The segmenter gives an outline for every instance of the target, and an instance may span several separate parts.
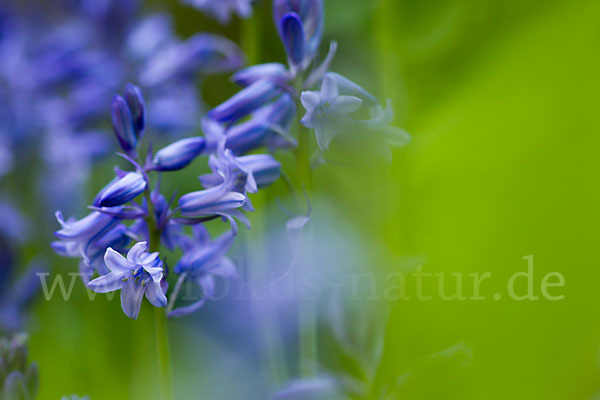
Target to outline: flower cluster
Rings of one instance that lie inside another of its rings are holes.
[[[271,148],[276,147],[294,146],[296,141],[289,132],[289,126],[298,111],[297,104],[301,103],[307,111],[301,122],[305,127],[314,129],[320,150],[327,150],[332,140],[347,133],[370,134],[369,140],[375,141],[379,140],[389,145],[398,146],[406,144],[410,137],[403,130],[390,126],[393,116],[389,102],[384,108],[374,96],[352,81],[329,70],[337,49],[337,44],[332,41],[327,57],[317,66],[315,62],[323,32],[323,0],[290,1],[286,0],[274,0],[274,17],[277,28],[288,57],[288,64],[270,63],[251,66],[236,73],[233,77],[234,82],[244,87],[241,91],[209,112],[203,122],[205,133],[209,136],[223,133],[227,139],[227,147],[238,153],[243,153],[265,145]],[[362,113],[367,115],[366,119],[355,118]],[[319,91],[310,91],[316,87],[320,87]]]
[[[279,177],[280,165],[270,154],[237,156],[225,146],[226,138],[211,138],[215,143],[209,146],[204,137],[193,137],[178,140],[154,153],[150,145],[143,161],[138,156],[144,131],[146,114],[145,104],[140,88],[129,84],[122,95],[114,96],[112,103],[112,120],[116,136],[124,152],[120,154],[133,166],[131,171],[115,169],[115,178],[99,192],[91,205],[92,213],[79,220],[65,220],[59,211],[56,216],[62,227],[55,235],[60,239],[52,244],[60,255],[80,258],[80,267],[89,288],[100,293],[121,290],[121,303],[124,313],[131,318],[137,318],[144,295],[155,307],[167,307],[167,294],[171,294],[169,311],[171,316],[181,316],[196,310],[213,294],[215,277],[235,278],[235,268],[226,255],[238,230],[236,219],[250,226],[243,212],[254,210],[247,195],[272,183]],[[151,176],[185,169],[199,154],[209,154],[209,165],[212,172],[199,177],[203,189],[185,194],[179,198],[177,207],[173,207],[175,195],[168,200],[161,192],[159,183],[151,189]],[[183,256],[172,271],[178,276],[178,283],[172,293],[168,293],[167,269],[157,250],[162,246],[168,249],[181,249]],[[177,301],[178,289],[184,280],[196,281],[202,291],[201,300],[172,310]],[[211,241],[203,223],[220,218],[230,221],[230,231]],[[186,227],[191,225],[191,237]],[[97,279],[88,280],[97,274]]]
[[[43,190],[52,202],[74,210],[82,184],[87,180],[93,160],[112,152],[112,145],[104,131],[107,113],[106,99],[133,77],[141,82],[148,97],[148,108],[153,116],[147,121],[154,130],[177,135],[195,130],[201,115],[202,102],[195,86],[196,77],[239,69],[243,64],[243,55],[234,43],[218,35],[199,33],[183,40],[176,35],[169,15],[159,12],[143,16],[137,0],[84,1],[62,0],[59,15],[49,14],[41,3],[32,8],[14,2],[0,6],[0,56],[6,61],[0,68],[0,100],[3,105],[0,115],[0,175],[13,174],[25,181],[33,181],[25,178],[36,175],[32,169],[37,166],[38,158],[49,166],[40,170],[43,180],[33,190]],[[64,197],[75,199],[72,204],[65,204]],[[65,154],[66,145],[72,150]]]

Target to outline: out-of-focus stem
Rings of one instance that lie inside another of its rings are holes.
[[[169,341],[168,335],[167,316],[164,308],[153,307],[154,311],[155,336],[157,349],[159,373],[160,391],[162,400],[173,400],[172,389],[172,378]],[[160,241],[161,233],[157,226],[149,191],[146,191],[146,198],[148,205],[148,213],[147,222],[149,233],[149,240],[148,247],[150,252],[156,252],[160,251]]]
[[[304,298],[303,293],[300,293],[299,308],[299,373],[303,376],[314,376],[317,363],[317,323],[316,300],[308,298]],[[302,106],[298,100],[297,105],[297,147],[295,152],[296,166],[296,190],[298,194],[304,192],[310,197],[312,187],[312,183],[310,159],[310,132],[301,124]],[[296,85],[299,94],[302,87],[300,83]],[[310,258],[312,255],[304,253],[304,257]],[[300,78],[297,82],[302,82]]]

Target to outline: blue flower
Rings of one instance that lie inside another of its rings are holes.
[[[283,84],[291,80],[292,77],[285,65],[278,63],[267,63],[248,67],[235,73],[232,77],[232,81],[242,86],[246,87],[262,79],[268,79],[278,83]]]
[[[220,23],[225,24],[230,22],[231,14],[235,13],[243,18],[248,18],[252,12],[252,4],[253,0],[182,0],[183,3],[190,5],[201,10],[210,15],[214,16]]]
[[[258,154],[256,155],[250,155],[238,157],[236,162],[240,165],[241,169],[252,175],[258,189],[268,186],[280,178],[281,164],[270,155],[266,154]]]
[[[78,252],[80,256],[89,261],[90,252],[92,245],[117,224],[119,220],[112,216],[96,211],[93,212],[80,220],[72,220],[65,221],[60,211],[56,211],[56,218],[63,228],[54,234],[63,241],[68,243],[69,248],[68,252],[72,254]]]
[[[200,137],[196,137],[194,138],[188,138],[177,141],[169,145],[157,152],[153,160],[153,168],[162,171],[170,171],[182,169],[191,163],[195,157],[199,155],[204,149],[206,144],[204,138]]]
[[[290,95],[286,93],[281,96],[275,101],[262,107],[254,112],[249,120],[227,127],[209,118],[203,118],[202,126],[209,142],[207,146],[212,150],[224,135],[226,139],[225,147],[237,155],[246,153],[262,146],[267,146],[271,149],[282,147],[290,147],[295,145],[295,140],[288,137],[287,133],[295,116],[296,110],[295,104]]]
[[[142,174],[135,172],[130,172],[110,184],[102,190],[97,201],[97,205],[104,207],[115,207],[126,203],[134,199],[142,193],[143,193],[147,186],[147,182],[145,178]]]
[[[123,224],[119,224],[97,237],[90,245],[87,251],[87,257],[81,260],[79,267],[83,279],[86,284],[95,272],[101,275],[107,274],[108,272],[102,258],[107,248],[111,247],[121,252],[125,251],[131,241],[131,235],[129,229]],[[81,255],[76,242],[62,241],[55,241],[50,244],[55,252],[61,256],[79,258]]]
[[[176,274],[187,273],[187,279],[195,282],[202,289],[202,297],[197,301],[189,305],[181,307],[169,312],[169,317],[179,317],[190,314],[200,308],[205,304],[206,300],[214,297],[216,278],[219,277],[230,279],[237,277],[235,265],[226,255],[233,243],[235,236],[230,232],[224,234],[215,240],[211,241],[207,231],[202,225],[196,225],[193,229],[193,238],[186,237],[180,242],[180,246],[184,254],[174,269]]]
[[[324,150],[328,149],[330,142],[340,130],[351,121],[350,115],[360,109],[363,102],[360,98],[354,96],[340,95],[337,82],[332,75],[326,74],[323,80],[320,92],[307,91],[302,93],[301,98],[302,104],[306,108],[307,112],[301,121],[304,126],[315,129],[317,141],[320,148]]]
[[[205,74],[226,71],[240,68],[243,64],[244,60],[239,47],[227,39],[213,34],[202,33],[194,35],[185,41],[172,43],[157,51],[145,64],[140,74],[141,82],[147,86],[154,87],[174,80],[189,79],[201,72]]]
[[[268,79],[262,79],[245,88],[223,103],[207,113],[208,117],[220,122],[228,122],[232,123],[246,116],[269,102],[281,94],[282,90],[276,83]]]
[[[158,253],[146,253],[146,242],[137,242],[129,251],[126,258],[112,248],[108,248],[104,256],[104,261],[111,273],[90,281],[88,287],[98,293],[105,293],[121,289],[121,305],[125,314],[132,319],[136,319],[139,313],[144,294],[151,304],[157,307],[166,307],[167,299],[161,286],[161,281],[163,277],[163,266]]]

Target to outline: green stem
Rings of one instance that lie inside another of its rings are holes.
[[[313,299],[300,298],[299,311],[299,371],[302,376],[314,376],[317,363],[317,355],[318,351],[317,346],[316,301]],[[297,193],[305,192],[310,196],[312,185],[310,159],[310,132],[300,122],[300,110],[302,110],[302,106],[298,101],[297,108],[298,112],[297,129],[297,141],[298,143],[295,154],[296,162],[296,189]],[[310,253],[304,255],[310,257]]]
[[[155,334],[158,358],[159,373],[160,391],[162,400],[172,400],[172,380],[169,339],[168,336],[167,315],[164,308],[154,307],[154,316]],[[149,240],[148,247],[150,252],[158,252],[160,249],[160,241],[161,233],[156,225],[155,216],[149,192],[147,190],[146,195],[148,206],[148,216],[146,220],[148,225],[149,233]]]

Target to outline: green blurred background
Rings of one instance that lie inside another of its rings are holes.
[[[593,399],[600,391],[600,327],[596,313],[599,271],[596,252],[599,222],[598,94],[600,90],[600,3],[596,1],[326,0],[326,41],[337,39],[340,48],[333,68],[381,96],[393,99],[397,124],[412,133],[413,141],[407,148],[395,151],[392,165],[378,159],[360,160],[345,166],[326,165],[315,171],[314,193],[334,203],[339,217],[359,233],[372,270],[381,276],[397,271],[409,272],[420,262],[426,272],[462,273],[491,272],[492,277],[482,285],[483,301],[406,300],[390,302],[390,314],[379,377],[393,379],[420,364],[425,357],[461,342],[471,350],[470,364],[450,375],[451,367],[431,368],[401,399]],[[155,399],[157,378],[151,313],[144,307],[137,322],[123,316],[116,301],[87,301],[87,293],[79,281],[74,290],[75,301],[38,301],[31,324],[31,358],[40,362],[42,399],[56,399],[67,393],[89,394],[92,399]],[[191,319],[174,321],[171,328],[177,399],[265,399],[251,372],[256,364],[229,336],[216,333],[209,317],[225,313],[216,301]],[[198,31],[218,31],[241,43],[254,62],[283,61],[284,54],[270,18],[270,1],[260,1],[251,20],[223,27],[172,1],[166,4],[175,16],[177,30],[186,36]],[[561,272],[567,283],[551,292],[566,295],[562,301],[514,301],[505,296],[509,276],[528,268],[523,256],[534,254],[536,296],[545,273]],[[236,90],[223,76],[210,79],[202,88],[207,102],[214,106]],[[75,260],[55,259],[54,271],[76,271]],[[424,291],[435,293],[437,282],[431,278]],[[110,161],[98,175],[104,178],[110,175]],[[90,198],[103,181],[91,182]],[[414,282],[408,280],[407,292],[414,292]],[[505,295],[500,301],[492,298],[494,292]],[[248,333],[241,323],[237,336]]]

